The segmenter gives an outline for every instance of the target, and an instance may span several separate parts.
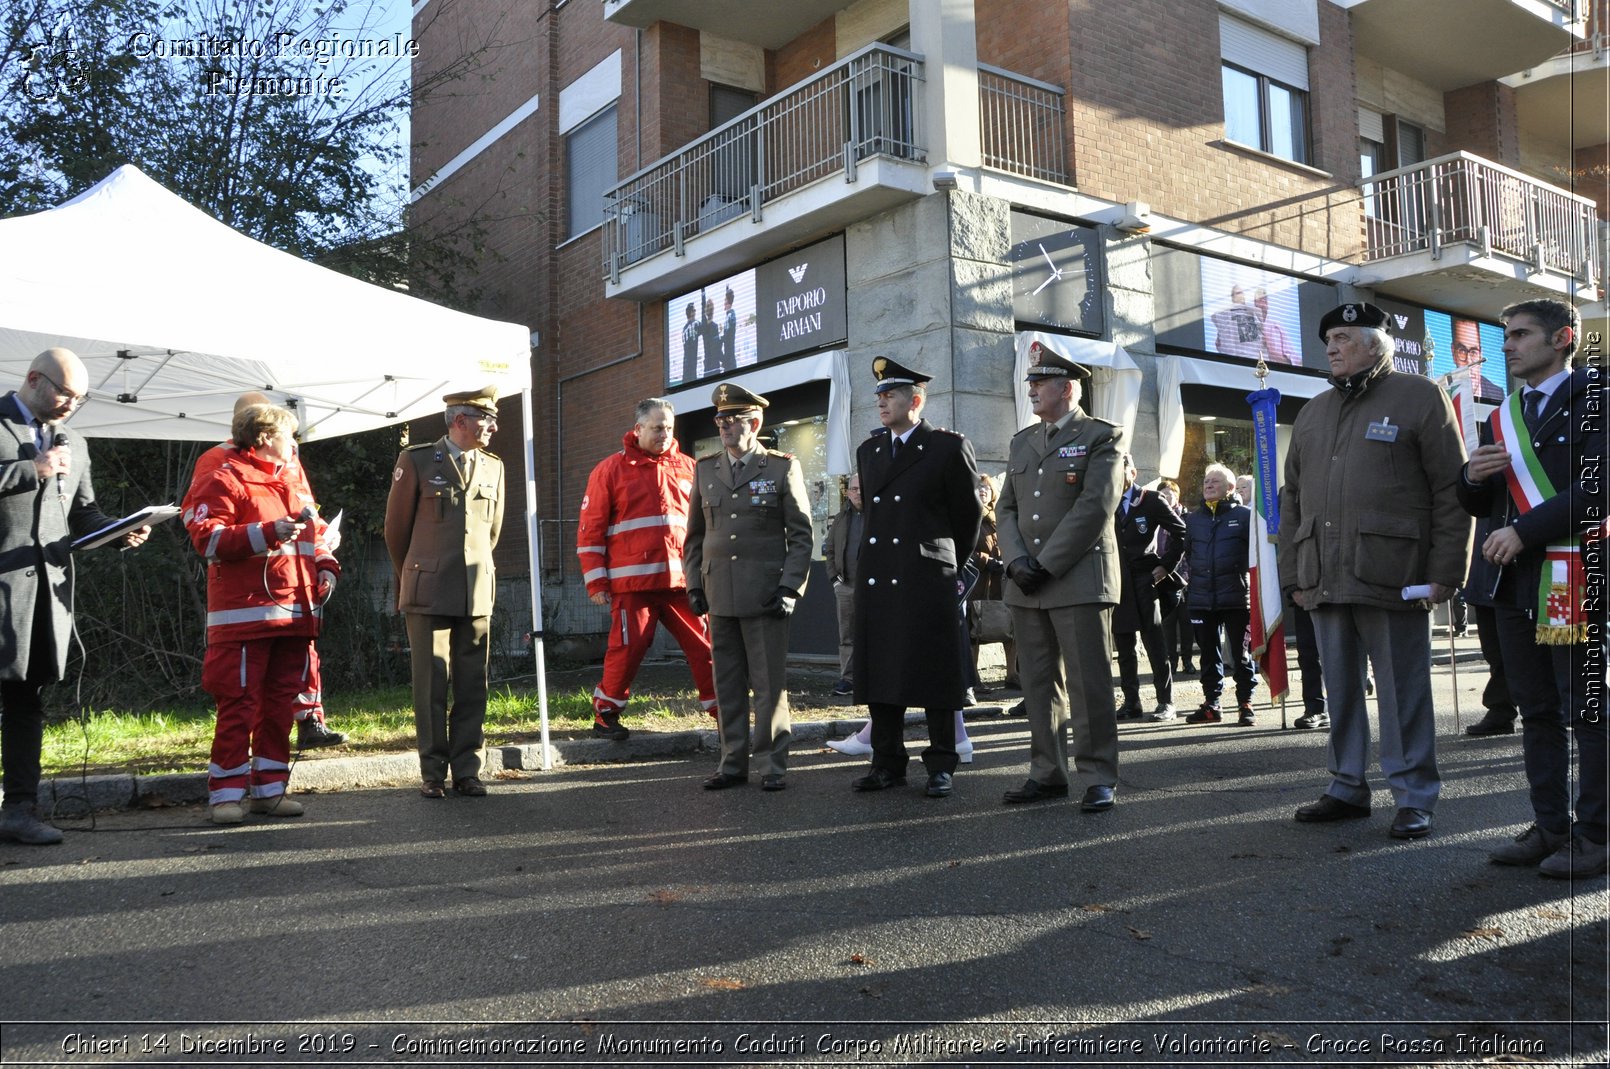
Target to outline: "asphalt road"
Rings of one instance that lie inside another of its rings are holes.
[[[915,765],[910,788],[862,796],[847,789],[863,762],[801,744],[785,792],[699,790],[712,754],[504,775],[485,799],[424,800],[404,786],[306,795],[308,816],[214,830],[198,806],[102,813],[55,848],[0,847],[0,1063],[367,1064],[899,1063],[990,1064],[1417,1064],[1501,1061],[1604,1065],[1607,1005],[1607,880],[1560,882],[1487,863],[1486,851],[1528,823],[1518,737],[1458,737],[1449,711],[1438,743],[1445,786],[1433,837],[1412,844],[1388,839],[1391,799],[1379,781],[1371,820],[1298,826],[1291,811],[1323,790],[1324,734],[1254,727],[1125,724],[1118,806],[1110,814],[1082,815],[1073,801],[1006,808],[999,795],[1025,778],[1025,722],[1003,718],[970,725],[978,752],[948,800],[924,798]],[[1439,708],[1452,705],[1446,668],[1438,669]]]

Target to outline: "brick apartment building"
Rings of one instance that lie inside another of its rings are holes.
[[[588,470],[618,445],[639,397],[671,396],[683,448],[701,455],[716,447],[709,398],[713,381],[736,380],[773,398],[768,422],[778,446],[804,457],[820,541],[858,440],[877,424],[869,363],[882,353],[934,375],[928,415],[974,439],[982,469],[1000,474],[1010,434],[1027,419],[1019,381],[1029,345],[1038,338],[1097,369],[1087,408],[1127,424],[1142,477],[1178,476],[1190,495],[1210,460],[1250,470],[1249,392],[1261,357],[1281,395],[1281,440],[1302,403],[1327,387],[1317,319],[1342,299],[1372,299],[1397,317],[1400,366],[1439,375],[1481,350],[1485,397],[1506,390],[1496,312],[1532,295],[1572,299],[1603,332],[1607,141],[1606,0],[415,0],[416,77],[451,62],[488,33],[501,44],[478,75],[414,108],[412,174],[420,217],[476,217],[487,230],[483,313],[531,326],[545,627],[551,635],[602,633],[607,618],[585,600],[574,554],[575,521]],[[795,652],[833,651],[831,590],[815,582],[796,621]],[[511,545],[510,571],[524,572],[524,545]]]

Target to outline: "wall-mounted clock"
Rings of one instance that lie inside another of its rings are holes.
[[[1017,212],[1011,213],[1011,247],[1008,258],[1012,270],[1014,319],[1021,323],[1099,335],[1103,330],[1099,277],[1100,244],[1097,230],[1065,221]]]

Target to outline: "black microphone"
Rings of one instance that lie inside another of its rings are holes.
[[[54,433],[52,441],[53,448],[68,446],[69,442],[68,436],[58,426]],[[58,472],[56,479],[59,500],[65,500],[65,493],[63,483],[63,473]]]

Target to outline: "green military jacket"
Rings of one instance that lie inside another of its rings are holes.
[[[683,570],[690,590],[703,590],[712,615],[739,617],[762,615],[761,606],[780,585],[803,594],[808,576],[813,540],[811,518],[800,465],[791,454],[758,448],[746,455],[735,479],[726,451],[698,460],[689,508]]]
[[[1032,595],[1026,595],[1010,580],[1005,585],[1006,604],[1044,609],[1079,604],[1116,604],[1120,601],[1122,567],[1113,518],[1122,490],[1122,428],[1076,409],[1064,427],[1047,432],[1042,422],[1019,431],[1010,441],[1007,474],[996,513],[1002,558],[1009,565],[1023,555],[1037,560],[1053,577]]]
[[[496,577],[492,554],[500,535],[504,511],[504,467],[500,458],[482,449],[470,452],[474,464],[467,478],[458,470],[445,437],[434,442],[407,447],[398,456],[387,506],[384,537],[398,583],[398,609],[403,612],[449,616],[490,616],[494,601]]]

